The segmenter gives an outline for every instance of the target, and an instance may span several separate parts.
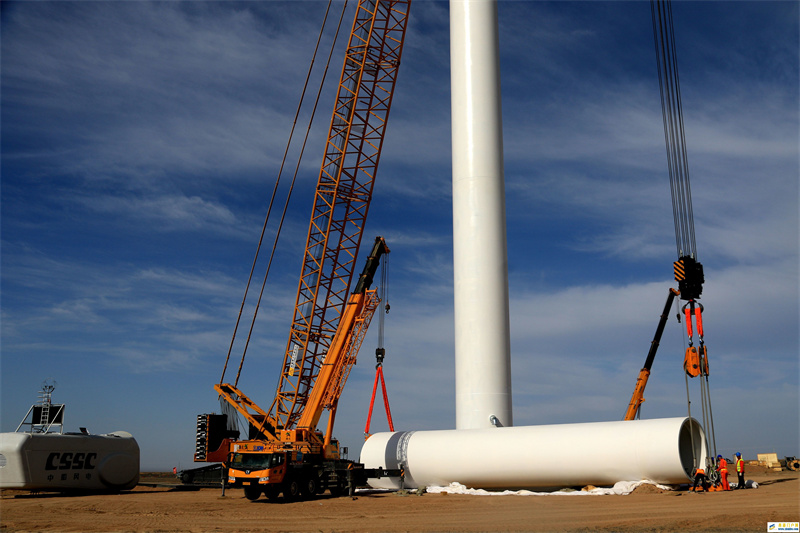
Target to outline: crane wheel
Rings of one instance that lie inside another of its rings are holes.
[[[339,497],[344,495],[346,491],[346,487],[342,484],[337,482],[336,484],[329,487],[330,494],[334,497]]]
[[[248,500],[253,501],[257,500],[260,496],[262,491],[260,487],[256,485],[249,485],[244,487],[244,492],[245,496]]]
[[[286,501],[294,501],[298,499],[300,495],[301,491],[301,487],[299,482],[295,479],[289,479],[283,489],[283,496]]]
[[[280,493],[280,489],[277,487],[272,486],[269,486],[263,490],[268,500],[273,500],[277,499]]]
[[[309,498],[313,497],[317,494],[319,486],[319,481],[318,477],[314,474],[310,474],[308,477],[304,478],[302,485],[301,490],[303,496]]]

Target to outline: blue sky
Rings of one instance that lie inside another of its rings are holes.
[[[3,2],[2,10],[2,431],[13,431],[47,377],[56,379],[55,401],[67,403],[66,430],[129,431],[139,440],[145,470],[192,467],[195,414],[219,410],[215,393],[255,247],[325,6],[322,2],[100,2]],[[516,425],[621,420],[670,286],[676,252],[648,2],[499,2],[510,276],[514,421]],[[699,259],[705,266],[705,327],[717,444],[721,453],[798,455],[798,4],[794,2],[679,2],[673,6]],[[448,4],[418,0],[412,7],[404,55],[365,238],[383,234],[391,249],[385,370],[396,429],[443,429],[455,425],[450,180]],[[240,385],[252,399],[268,407],[275,391],[282,352],[287,339],[307,224],[334,92],[330,86],[320,103],[319,125],[313,130]],[[687,411],[683,372],[684,328],[670,319],[645,396],[643,418],[683,416]],[[335,433],[357,458],[372,385],[377,328],[373,325],[340,404]],[[690,383],[694,414],[699,417],[699,384]],[[376,413],[372,428],[385,430],[384,417]],[[340,51],[330,70],[338,77]]]

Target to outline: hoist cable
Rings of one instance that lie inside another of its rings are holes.
[[[308,122],[303,141],[283,208],[265,273],[256,305],[251,322],[247,338],[237,373],[235,384],[238,384],[244,360],[251,338],[260,305],[278,242],[288,209],[289,204],[299,171],[302,159],[307,143],[327,76],[328,71],[337,40],[341,29],[342,23],[347,6],[347,0],[342,5],[340,17],[331,45],[322,77],[320,81],[311,114]],[[320,38],[325,25],[323,20],[323,27],[320,32]],[[331,0],[329,0],[328,9],[330,8]],[[328,14],[326,9],[325,21]],[[308,71],[310,76],[311,66]]]
[[[384,254],[381,266],[380,288],[382,300],[382,304],[383,312],[379,314],[378,349],[384,349],[384,338],[385,316],[389,311],[390,307],[389,303],[388,288],[388,268],[389,254]]]
[[[707,374],[701,377],[705,377],[704,383],[705,403],[708,414],[706,425],[706,427],[710,428],[710,436],[709,449],[713,451],[712,457],[716,458],[717,452],[713,417],[713,413],[711,405],[710,388],[708,377]]]
[[[685,135],[675,43],[671,4],[660,0],[651,0],[651,15],[657,63],[662,112],[673,212],[673,216],[678,256],[689,255],[696,259],[696,247],[687,154],[685,146]]]
[[[382,367],[383,359],[385,355],[384,343],[385,315],[389,312],[388,279],[389,262],[388,264],[389,253],[384,253],[381,264],[380,283],[379,290],[382,301],[383,312],[379,314],[379,321],[378,344],[376,351],[377,362],[376,367],[376,374],[371,397],[364,433],[366,439],[370,436],[369,432],[377,389],[379,379],[380,380],[389,430],[393,432],[394,429],[390,406]]]
[[[686,145],[682,99],[680,88],[680,81],[677,58],[671,2],[667,3],[671,49],[671,53],[675,85],[675,93],[677,116],[677,124],[679,128],[679,144],[682,176],[685,178],[681,182],[685,198],[684,202],[685,222],[687,232],[685,237],[690,247],[686,252],[696,259],[696,247],[692,203],[692,199],[689,174],[688,159],[686,149]]]
[[[299,114],[304,100],[306,91],[325,25],[330,7],[330,1],[329,1],[314,51],[309,69],[304,84],[294,118],[278,174],[273,189],[255,254],[246,285],[241,305],[238,314],[234,330],[220,380],[221,385],[223,382],[232,350],[237,334],[241,318],[257,262],[272,209],[287,157],[289,149],[293,139],[294,132]],[[241,361],[239,367],[241,370]]]
[[[314,64],[331,6],[333,0],[329,0],[315,47],[296,111],[278,174],[273,189],[255,254],[246,285],[242,302],[240,307],[219,384],[223,382],[240,323],[242,314],[250,287],[268,223],[270,218],[276,195],[287,158],[289,149],[292,142],[297,121],[302,107]],[[246,351],[245,347],[239,366],[236,379],[237,385]],[[280,230],[276,234],[272,252],[273,255]],[[265,282],[269,270],[268,266]],[[261,296],[258,298],[260,304]],[[250,336],[248,335],[248,345]],[[257,311],[257,305],[254,315]]]
[[[687,416],[691,423],[692,418],[691,413],[691,404],[689,384],[688,378],[688,374],[684,372],[685,383],[687,399]],[[693,462],[693,469],[698,466],[698,460],[695,451],[696,450],[694,442],[694,431],[689,431]],[[691,474],[694,475],[694,470]]]

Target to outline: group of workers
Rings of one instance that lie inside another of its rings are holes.
[[[693,492],[714,491],[728,491],[733,490],[730,486],[728,480],[728,464],[726,459],[718,454],[715,469],[719,473],[718,480],[712,484],[705,472],[705,468],[699,467],[695,470],[693,487],[689,490]],[[735,463],[738,480],[735,489],[743,489],[747,487],[744,478],[745,466],[740,452],[736,452],[735,456],[736,458]],[[698,491],[698,484],[700,487]]]

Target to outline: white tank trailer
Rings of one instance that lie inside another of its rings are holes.
[[[497,489],[546,489],[646,480],[667,484],[681,484],[690,481],[695,464],[705,464],[707,454],[703,429],[695,419],[684,418],[512,427],[508,287],[497,8],[496,0],[450,0],[454,258],[456,396],[456,430],[377,433],[365,442],[360,459],[366,468],[404,468],[404,487],[445,486],[455,481],[472,488]],[[371,480],[372,487],[400,488],[400,478]]]
[[[0,433],[0,488],[45,491],[119,491],[133,489],[139,481],[140,454],[138,444],[131,434],[123,431],[118,431],[109,434],[97,435],[78,433]]]

